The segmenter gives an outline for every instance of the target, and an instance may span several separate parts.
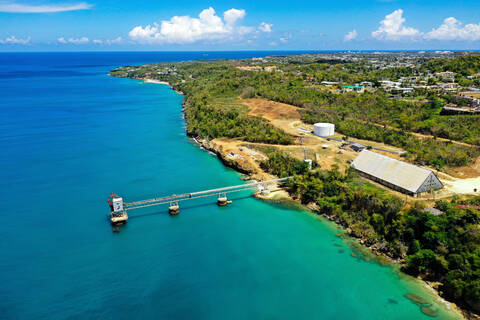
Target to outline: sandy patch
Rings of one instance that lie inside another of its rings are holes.
[[[170,84],[168,82],[162,81],[151,79],[144,79],[145,84],[146,83],[150,83],[161,84],[170,86]]]
[[[459,179],[452,181],[444,181],[445,184],[448,189],[453,192],[459,194],[466,194],[475,193],[474,189],[478,189],[476,193],[480,194],[480,177],[475,177],[477,178]]]
[[[299,108],[291,105],[255,98],[257,99],[244,99],[241,101],[250,107],[249,115],[256,116],[261,116],[270,121],[283,119],[288,120],[300,119]]]

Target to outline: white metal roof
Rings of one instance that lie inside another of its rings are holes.
[[[404,162],[380,154],[364,149],[351,164],[355,169],[397,186],[416,194],[422,185],[433,172],[430,170],[426,169]]]

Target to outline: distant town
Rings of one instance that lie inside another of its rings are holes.
[[[341,93],[348,92],[362,93],[366,90],[371,91],[382,90],[391,94],[390,98],[401,99],[408,99],[416,96],[426,90],[449,95],[452,102],[445,105],[443,112],[451,114],[455,113],[464,114],[480,114],[480,73],[468,74],[449,71],[437,71],[433,69],[422,67],[426,61],[434,59],[447,59],[463,55],[446,51],[433,53],[420,52],[416,53],[359,53],[309,54],[298,56],[294,56],[259,58],[253,58],[251,62],[246,62],[247,66],[238,66],[240,70],[275,72],[284,72],[280,66],[293,63],[326,62],[330,64],[341,63],[352,63],[357,67],[353,69],[372,72],[393,69],[398,70],[390,76],[386,75],[377,77],[370,81],[365,80],[357,83],[347,83],[339,79],[322,80],[308,72],[296,72],[295,75],[304,77],[307,82],[322,87],[334,89]],[[342,71],[351,69],[343,67]]]

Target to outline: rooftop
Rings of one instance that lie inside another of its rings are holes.
[[[418,193],[420,189],[430,175],[434,175],[432,171],[427,169],[404,162],[364,149],[351,164],[356,169],[369,175],[375,177],[413,193]],[[435,184],[438,180],[438,186],[441,186],[441,182],[435,177]]]

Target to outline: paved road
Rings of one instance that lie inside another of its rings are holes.
[[[405,153],[406,152],[399,152],[385,149],[373,147],[374,146],[369,146],[374,150],[381,151],[398,155],[401,155]],[[334,141],[350,143],[350,144],[355,143],[355,142],[348,140],[344,140],[328,137],[320,137],[328,140],[334,140]],[[367,146],[369,145],[361,144]]]

